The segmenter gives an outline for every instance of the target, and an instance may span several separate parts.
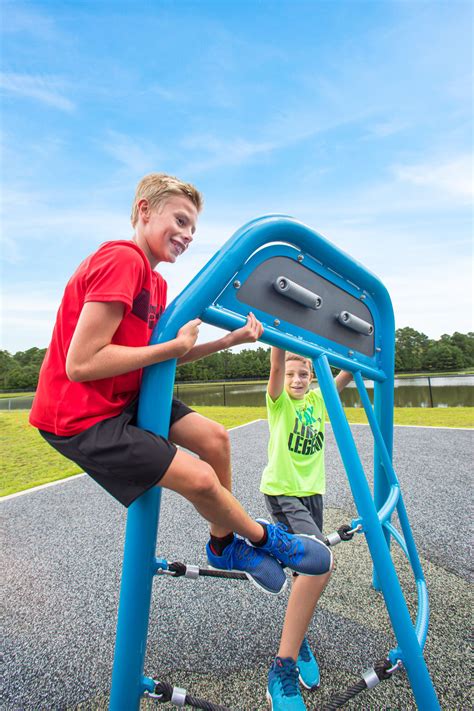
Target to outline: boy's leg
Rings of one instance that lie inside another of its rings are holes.
[[[229,435],[223,426],[194,412],[190,412],[172,424],[170,428],[169,439],[177,445],[184,447],[197,454],[202,460],[210,465],[216,474],[218,479],[224,488],[231,492],[231,464]],[[211,534],[217,537],[223,537],[232,532],[232,528],[211,523]]]
[[[169,435],[169,439],[178,445],[186,448],[194,452],[203,460],[210,464],[222,485],[230,491],[231,487],[231,455],[229,435],[224,426],[205,417],[195,412],[191,412],[172,424]]]
[[[177,450],[174,457],[160,481],[159,485],[173,490],[188,499],[205,519],[218,528],[231,531],[227,545],[220,553],[213,550],[209,542],[206,548],[208,559],[212,566],[219,569],[242,571],[258,587],[269,593],[276,594],[280,593],[286,585],[286,576],[278,561],[246,543],[244,539],[234,536],[234,531],[244,537],[251,536],[255,542],[264,536],[264,527],[250,518],[239,503],[227,489],[223,487],[210,465],[185,452]]]
[[[303,576],[298,576],[294,579],[285,617],[278,653],[281,658],[290,657],[297,661],[300,648],[318,601],[328,582],[331,572],[324,575],[311,577]]]
[[[328,582],[333,568],[327,572],[315,577],[297,576],[293,578],[293,584],[287,608],[279,647],[278,656],[285,657],[291,657],[296,661],[300,648],[318,601]],[[323,515],[323,501],[321,495],[315,495],[308,497],[265,496],[266,505],[274,520],[284,523],[291,532],[313,536],[323,541],[322,529]]]
[[[204,518],[217,528],[227,532],[234,532],[253,541],[259,541],[263,535],[263,527],[249,516],[235,498],[220,482],[216,474],[210,465],[178,449],[170,465],[161,479],[159,485],[177,492],[189,500]]]

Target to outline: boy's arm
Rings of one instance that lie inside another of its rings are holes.
[[[342,392],[342,391],[352,379],[353,376],[351,372],[341,370],[334,380],[338,393]]]
[[[68,350],[66,361],[66,374],[71,381],[83,382],[111,377],[133,371],[166,360],[183,356],[195,343],[201,321],[196,319],[184,325],[178,332],[176,338],[161,344],[134,347],[112,344],[112,339],[123,318],[124,306],[121,302],[86,302],[83,307]]]
[[[284,388],[285,376],[285,351],[275,347],[271,347],[271,362],[270,375],[267,390],[270,397],[273,401],[277,400]]]
[[[178,359],[178,365],[198,360],[209,355],[236,345],[256,342],[261,336],[263,332],[263,327],[251,311],[248,316],[246,325],[227,334],[219,339],[195,346],[188,351],[185,355]]]

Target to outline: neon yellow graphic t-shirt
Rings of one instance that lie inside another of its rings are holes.
[[[326,409],[321,391],[318,389],[309,391],[301,401],[290,397],[285,389],[274,402],[266,393],[266,399],[270,436],[268,451],[268,463],[262,475],[260,490],[267,495],[284,495],[301,497],[325,493],[324,434]]]

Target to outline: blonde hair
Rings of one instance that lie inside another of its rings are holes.
[[[152,173],[143,177],[138,184],[136,190],[131,213],[131,223],[134,228],[138,221],[138,203],[144,199],[148,200],[150,208],[157,208],[165,201],[173,195],[183,196],[190,200],[199,212],[202,208],[203,202],[203,198],[201,194],[193,185],[184,182],[173,176],[162,173]]]
[[[313,368],[311,359],[302,356],[294,353],[288,352],[286,352],[285,359],[285,363],[291,360],[294,360],[302,362],[307,365],[311,374],[313,373]]]

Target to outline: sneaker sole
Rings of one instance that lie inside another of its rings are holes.
[[[304,688],[310,691],[314,691],[318,689],[320,686],[320,682],[317,683],[317,684],[310,686],[305,683],[301,675],[299,675],[298,679],[300,680],[299,681]]]
[[[287,585],[287,581],[286,579],[281,589],[277,592],[268,589],[259,584],[248,572],[234,569],[230,570],[215,567],[209,564],[208,567],[213,570],[217,570],[223,572],[243,573],[247,578],[258,590],[274,596],[278,596],[286,589]]]

